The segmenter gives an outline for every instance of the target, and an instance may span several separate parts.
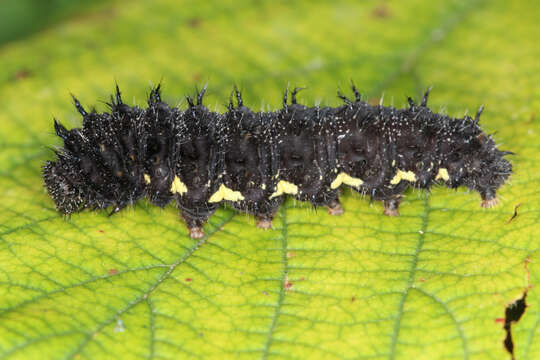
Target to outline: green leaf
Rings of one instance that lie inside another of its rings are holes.
[[[193,2],[132,0],[115,2],[0,49],[0,199],[0,358],[12,359],[269,358],[320,359],[509,359],[503,344],[505,307],[528,291],[526,312],[511,328],[516,359],[540,359],[539,310],[540,252],[538,248],[540,188],[539,136],[540,88],[538,29],[539,3],[527,0],[371,1],[257,1]],[[346,191],[342,200],[346,213],[339,218],[289,200],[280,210],[272,231],[257,230],[251,217],[221,208],[205,227],[207,238],[191,240],[173,205],[160,210],[144,201],[110,218],[103,212],[83,212],[65,220],[57,213],[41,182],[41,165],[55,155],[48,149],[61,143],[53,134],[52,116],[73,127],[81,124],[68,96],[71,90],[88,108],[93,104],[102,109],[117,80],[127,98],[143,105],[150,83],[164,82],[164,99],[174,104],[207,80],[210,84],[209,106],[221,112],[234,84],[239,84],[252,108],[278,108],[282,91],[288,84],[309,87],[300,96],[307,105],[319,102],[337,105],[336,86],[347,87],[350,79],[372,100],[385,94],[384,103],[404,106],[406,94],[417,97],[432,84],[431,108],[459,116],[486,104],[481,126],[494,135],[502,149],[516,152],[513,178],[500,190],[501,206],[482,211],[478,194],[435,187],[430,194],[409,190],[398,218],[383,217],[381,205]]]

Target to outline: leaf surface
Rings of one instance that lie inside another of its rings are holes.
[[[117,1],[0,49],[0,199],[0,355],[1,359],[220,358],[251,359],[509,359],[503,344],[505,307],[528,290],[527,308],[521,320],[511,327],[516,359],[540,359],[539,310],[540,253],[538,248],[540,187],[539,175],[540,51],[536,34],[540,5],[530,1],[333,1],[262,1],[189,2],[131,0]],[[221,208],[205,227],[207,238],[191,240],[173,205],[159,209],[144,201],[110,218],[103,212],[83,212],[65,220],[56,211],[41,182],[41,165],[54,156],[48,147],[61,145],[53,133],[53,115],[70,127],[81,125],[68,93],[73,91],[88,108],[94,103],[102,111],[116,80],[127,100],[143,105],[151,84],[163,79],[165,100],[185,107],[182,96],[209,80],[209,107],[222,112],[234,83],[240,85],[251,108],[277,108],[286,85],[309,87],[301,95],[303,103],[339,104],[334,94],[337,86],[347,87],[350,79],[374,102],[384,93],[384,103],[403,107],[407,94],[417,97],[432,84],[431,108],[459,117],[485,103],[482,127],[494,135],[501,148],[513,151],[514,176],[500,191],[501,206],[482,211],[478,194],[435,187],[430,194],[408,190],[399,218],[383,217],[381,205],[346,191],[342,201],[346,213],[339,218],[290,200],[281,208],[271,231],[255,229],[253,218]]]

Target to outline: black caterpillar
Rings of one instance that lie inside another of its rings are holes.
[[[439,182],[453,188],[463,185],[480,193],[483,207],[491,207],[497,204],[496,191],[512,173],[512,166],[504,157],[508,152],[498,150],[491,136],[486,135],[478,125],[482,107],[474,119],[468,116],[458,119],[432,112],[427,106],[429,89],[419,105],[409,98],[409,107],[405,109],[371,105],[361,100],[361,96],[353,84],[354,100],[338,92],[345,105],[337,107],[307,107],[297,103],[297,87],[291,93],[291,105],[288,101],[289,90],[285,91],[282,110],[255,113],[244,105],[241,94],[236,88],[231,95],[227,112],[223,114],[210,111],[202,104],[206,86],[194,98],[186,97],[189,107],[185,110],[170,107],[161,100],[160,85],[150,91],[147,109],[126,105],[117,86],[115,95],[108,104],[111,113],[87,112],[74,96],[75,107],[83,117],[82,127],[68,130],[55,120],[55,133],[64,140],[64,147],[56,151],[57,161],[47,161],[43,168],[43,178],[48,191],[60,213],[69,214],[88,208],[94,209],[113,208],[111,215],[146,196],[156,206],[165,207],[174,197],[193,238],[204,237],[202,226],[223,200],[236,209],[255,215],[261,228],[268,228],[286,193],[299,200],[311,202],[315,206],[326,206],[331,214],[337,215],[343,212],[339,200],[339,186],[344,184],[374,199],[384,201],[384,214],[395,217],[403,193],[409,186],[426,189]]]

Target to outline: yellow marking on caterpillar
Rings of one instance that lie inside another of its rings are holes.
[[[447,181],[449,180],[449,176],[448,172],[446,168],[439,168],[437,176],[436,175],[435,180],[437,180],[441,179],[445,181]]]
[[[215,203],[220,202],[223,200],[227,200],[235,202],[235,201],[239,201],[244,200],[243,196],[239,191],[235,191],[227,187],[223,184],[221,184],[218,190],[210,197],[209,202],[211,203]]]
[[[185,184],[176,176],[175,176],[171,185],[170,191],[174,194],[176,193],[180,195],[181,195],[187,192],[188,190]]]
[[[283,194],[289,194],[294,195],[298,193],[298,186],[292,183],[282,180],[281,180],[277,183],[276,190],[269,198],[270,199],[279,196]]]
[[[390,182],[390,184],[395,185],[404,180],[411,182],[415,182],[417,179],[415,174],[411,171],[403,171],[399,169],[398,169],[395,176],[394,177]]]
[[[264,183],[262,184],[261,185],[261,189],[264,190],[266,189],[266,184]]]
[[[144,174],[144,180],[146,184],[150,184],[151,183],[151,179],[149,175],[148,174]]]
[[[330,186],[333,190],[334,189],[338,188],[341,184],[345,184],[354,187],[358,187],[363,184],[362,180],[358,178],[352,177],[344,172],[340,172]]]

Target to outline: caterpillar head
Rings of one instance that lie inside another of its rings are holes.
[[[107,144],[91,141],[78,129],[68,130],[55,120],[55,131],[64,141],[64,148],[56,151],[57,157],[56,161],[48,161],[43,168],[43,178],[48,191],[56,205],[57,209],[65,214],[69,214],[80,211],[87,207],[102,208],[112,205],[123,207],[128,203],[138,198],[137,189],[130,185],[135,182],[133,178],[139,175],[128,172],[122,165],[122,160],[116,151]]]

